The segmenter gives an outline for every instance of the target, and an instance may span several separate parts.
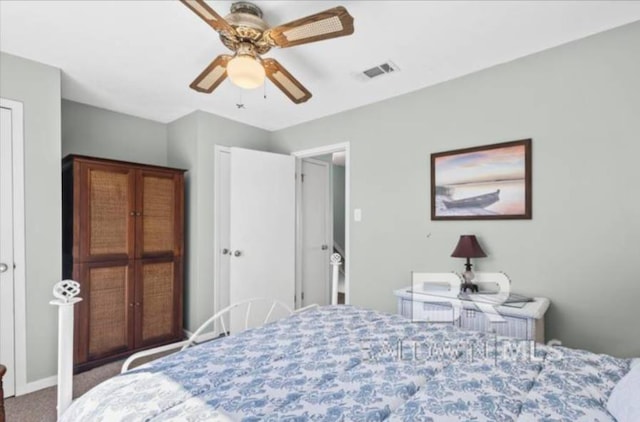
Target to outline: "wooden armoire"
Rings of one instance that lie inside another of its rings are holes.
[[[70,155],[63,160],[63,276],[80,282],[82,301],[77,305],[75,314],[74,367],[77,372],[120,358],[139,350],[182,339],[183,291],[184,184],[184,170],[138,164],[80,156]]]

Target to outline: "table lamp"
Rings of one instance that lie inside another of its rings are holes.
[[[461,286],[461,291],[465,293],[468,288],[473,292],[478,292],[478,286],[472,282],[474,275],[471,269],[472,265],[469,258],[479,258],[487,256],[480,246],[475,235],[461,235],[456,247],[451,255],[453,257],[466,258],[465,271],[463,275],[464,279],[464,282]]]

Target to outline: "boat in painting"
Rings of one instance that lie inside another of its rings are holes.
[[[488,206],[493,204],[499,200],[500,189],[498,189],[494,192],[488,193],[472,197],[449,201],[445,200],[443,202],[446,207],[450,209],[453,208],[484,208]]]

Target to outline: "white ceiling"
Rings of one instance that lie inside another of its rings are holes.
[[[246,92],[226,81],[212,94],[199,94],[187,86],[216,55],[228,52],[212,29],[178,1],[49,1],[0,1],[0,50],[58,67],[63,70],[62,93],[64,98],[162,122],[168,122],[199,109],[269,130],[279,129],[409,92],[555,46],[640,19],[640,2],[582,1],[543,2],[507,1],[480,2],[476,1],[258,1],[267,22],[275,25],[343,4],[355,18],[355,32],[352,36],[270,52],[266,55],[276,58],[313,93],[313,98],[303,105],[294,105],[268,81],[266,87],[267,99],[263,99],[263,88]],[[401,72],[362,82],[355,76],[360,72],[390,59],[401,68]],[[208,1],[222,16],[227,14],[231,1]],[[245,110],[235,107],[238,102],[245,103]]]

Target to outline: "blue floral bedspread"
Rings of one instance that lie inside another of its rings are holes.
[[[401,316],[347,306],[327,306],[292,316],[262,327],[206,343],[147,364],[102,383],[74,402],[62,417],[64,421],[309,421],[616,421],[606,410],[606,401],[615,384],[629,369],[629,361],[579,350],[535,345],[530,342],[465,331],[446,325],[413,322]]]

